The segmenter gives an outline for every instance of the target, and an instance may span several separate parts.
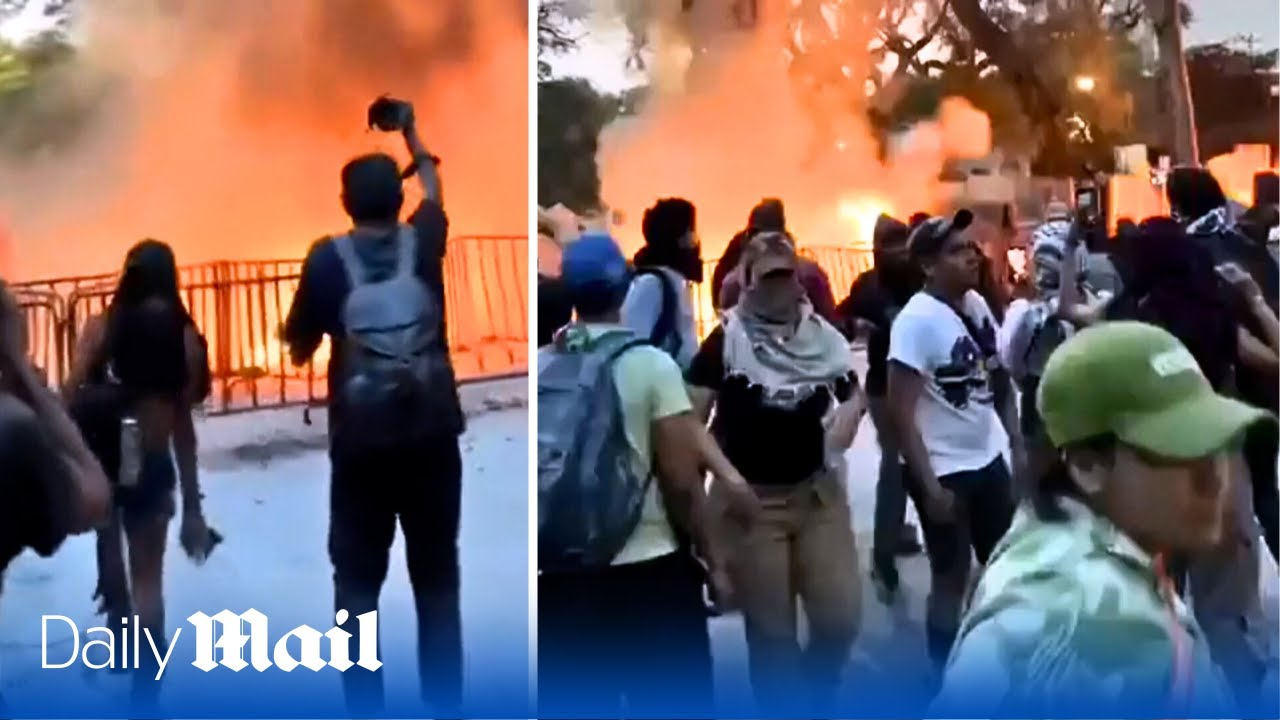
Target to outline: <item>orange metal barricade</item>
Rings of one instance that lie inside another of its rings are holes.
[[[207,408],[211,414],[322,401],[326,393],[327,340],[320,348],[311,364],[300,368],[293,367],[279,335],[300,277],[301,260],[225,261],[180,267],[180,280],[187,309],[208,341],[214,389]],[[448,340],[460,380],[465,382],[526,373],[528,312],[527,238],[520,236],[471,236],[450,239],[444,268]],[[89,318],[104,311],[114,291],[116,275],[104,274],[14,284],[27,316],[32,358],[45,372],[55,386],[65,378],[75,340]]]
[[[856,248],[816,246],[798,248],[799,255],[817,263],[827,275],[836,303],[844,298],[856,277],[873,266],[871,250]],[[718,259],[703,262],[704,282],[693,285],[692,294],[695,322],[699,338],[705,338],[714,328],[718,321],[711,295],[711,279]]]

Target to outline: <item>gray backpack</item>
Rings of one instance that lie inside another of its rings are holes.
[[[587,341],[582,348],[570,348],[564,339],[582,328],[566,327],[554,343],[538,351],[537,390],[538,518],[539,570],[570,571],[607,566],[616,557],[638,524],[652,477],[638,477],[634,470],[633,451],[626,436],[620,400],[612,372],[615,360],[632,348],[650,343],[623,329]]]
[[[440,336],[442,308],[438,299],[416,274],[417,238],[413,229],[402,225],[396,239],[396,271],[387,278],[370,282],[368,269],[360,259],[350,235],[338,237],[332,242],[345,268],[351,288],[340,313],[345,333],[342,345],[341,366],[342,378],[334,389],[343,415],[344,441],[356,447],[381,447],[417,440],[434,434],[434,426],[442,424],[444,411],[457,404],[456,383],[446,344]]]

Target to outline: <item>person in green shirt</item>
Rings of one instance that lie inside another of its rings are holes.
[[[1222,712],[1274,709],[1239,708],[1212,658],[1202,630],[1175,591],[1164,566],[1168,555],[1213,550],[1226,535],[1229,465],[1246,430],[1257,423],[1274,421],[1268,413],[1215,393],[1194,358],[1178,340],[1160,328],[1136,322],[1113,322],[1086,329],[1064,342],[1048,361],[1036,398],[1048,437],[1060,454],[1060,466],[1038,480],[972,592],[930,717],[988,717],[1027,712],[1029,717],[1109,716],[1173,717],[1230,717]]]

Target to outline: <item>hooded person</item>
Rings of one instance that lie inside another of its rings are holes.
[[[1168,200],[1175,217],[1185,225],[1187,234],[1211,254],[1215,265],[1234,263],[1246,272],[1261,291],[1261,295],[1274,315],[1280,307],[1280,265],[1265,245],[1259,245],[1236,228],[1225,195],[1216,179],[1205,168],[1177,168],[1170,173],[1167,185]],[[1254,428],[1245,439],[1245,452],[1255,488],[1254,503],[1262,519],[1272,557],[1280,557],[1280,519],[1277,515],[1277,491],[1276,460],[1280,445],[1280,435],[1274,426],[1259,426]],[[1275,372],[1240,367],[1235,378],[1239,398],[1274,413],[1280,410]],[[1261,320],[1249,313],[1244,315],[1242,324],[1255,338],[1268,337]]]
[[[642,229],[645,245],[634,255],[632,263],[636,271],[621,309],[622,321],[636,333],[672,356],[682,369],[687,367],[697,347],[696,314],[690,291],[691,285],[703,280],[703,264],[696,229],[696,207],[684,198],[665,198],[657,201],[643,216]]]
[[[813,260],[797,256],[797,279],[816,313],[834,325],[839,325],[840,321],[829,279],[823,269]],[[776,232],[788,236],[794,247],[795,239],[784,229],[785,221],[781,200],[771,199],[763,202],[753,210],[751,224],[748,229],[734,238],[744,243],[755,235],[765,232]],[[740,262],[741,252],[737,252],[739,261],[731,270],[718,290],[713,289],[716,306],[719,310],[727,310],[737,303],[743,288],[743,275]],[[722,260],[729,258],[734,254],[727,250]]]
[[[720,300],[726,280],[738,267],[746,241],[754,234],[766,231],[785,232],[786,224],[784,207],[782,201],[776,198],[765,198],[753,207],[748,218],[747,227],[737,233],[730,241],[713,271],[711,294],[713,305],[717,310],[721,309]]]
[[[880,600],[887,603],[894,600],[899,584],[895,555],[920,552],[916,529],[904,523],[907,495],[904,483],[905,468],[901,461],[899,443],[889,418],[886,402],[887,370],[890,330],[893,320],[919,288],[921,280],[918,268],[911,262],[907,243],[910,228],[899,220],[883,214],[878,217],[873,230],[874,266],[857,277],[837,310],[844,328],[867,336],[867,370],[865,386],[871,417],[881,451],[876,491],[871,577]]]
[[[1210,252],[1217,266],[1230,261],[1248,272],[1262,290],[1274,312],[1280,303],[1280,267],[1263,246],[1259,247],[1235,227],[1236,218],[1219,183],[1207,169],[1196,167],[1179,167],[1170,172],[1166,186],[1167,196],[1173,217],[1184,226],[1187,234]]]

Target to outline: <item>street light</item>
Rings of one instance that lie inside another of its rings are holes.
[[[1079,75],[1074,78],[1074,86],[1077,91],[1084,93],[1090,93],[1096,88],[1096,81],[1094,77],[1087,75]]]

